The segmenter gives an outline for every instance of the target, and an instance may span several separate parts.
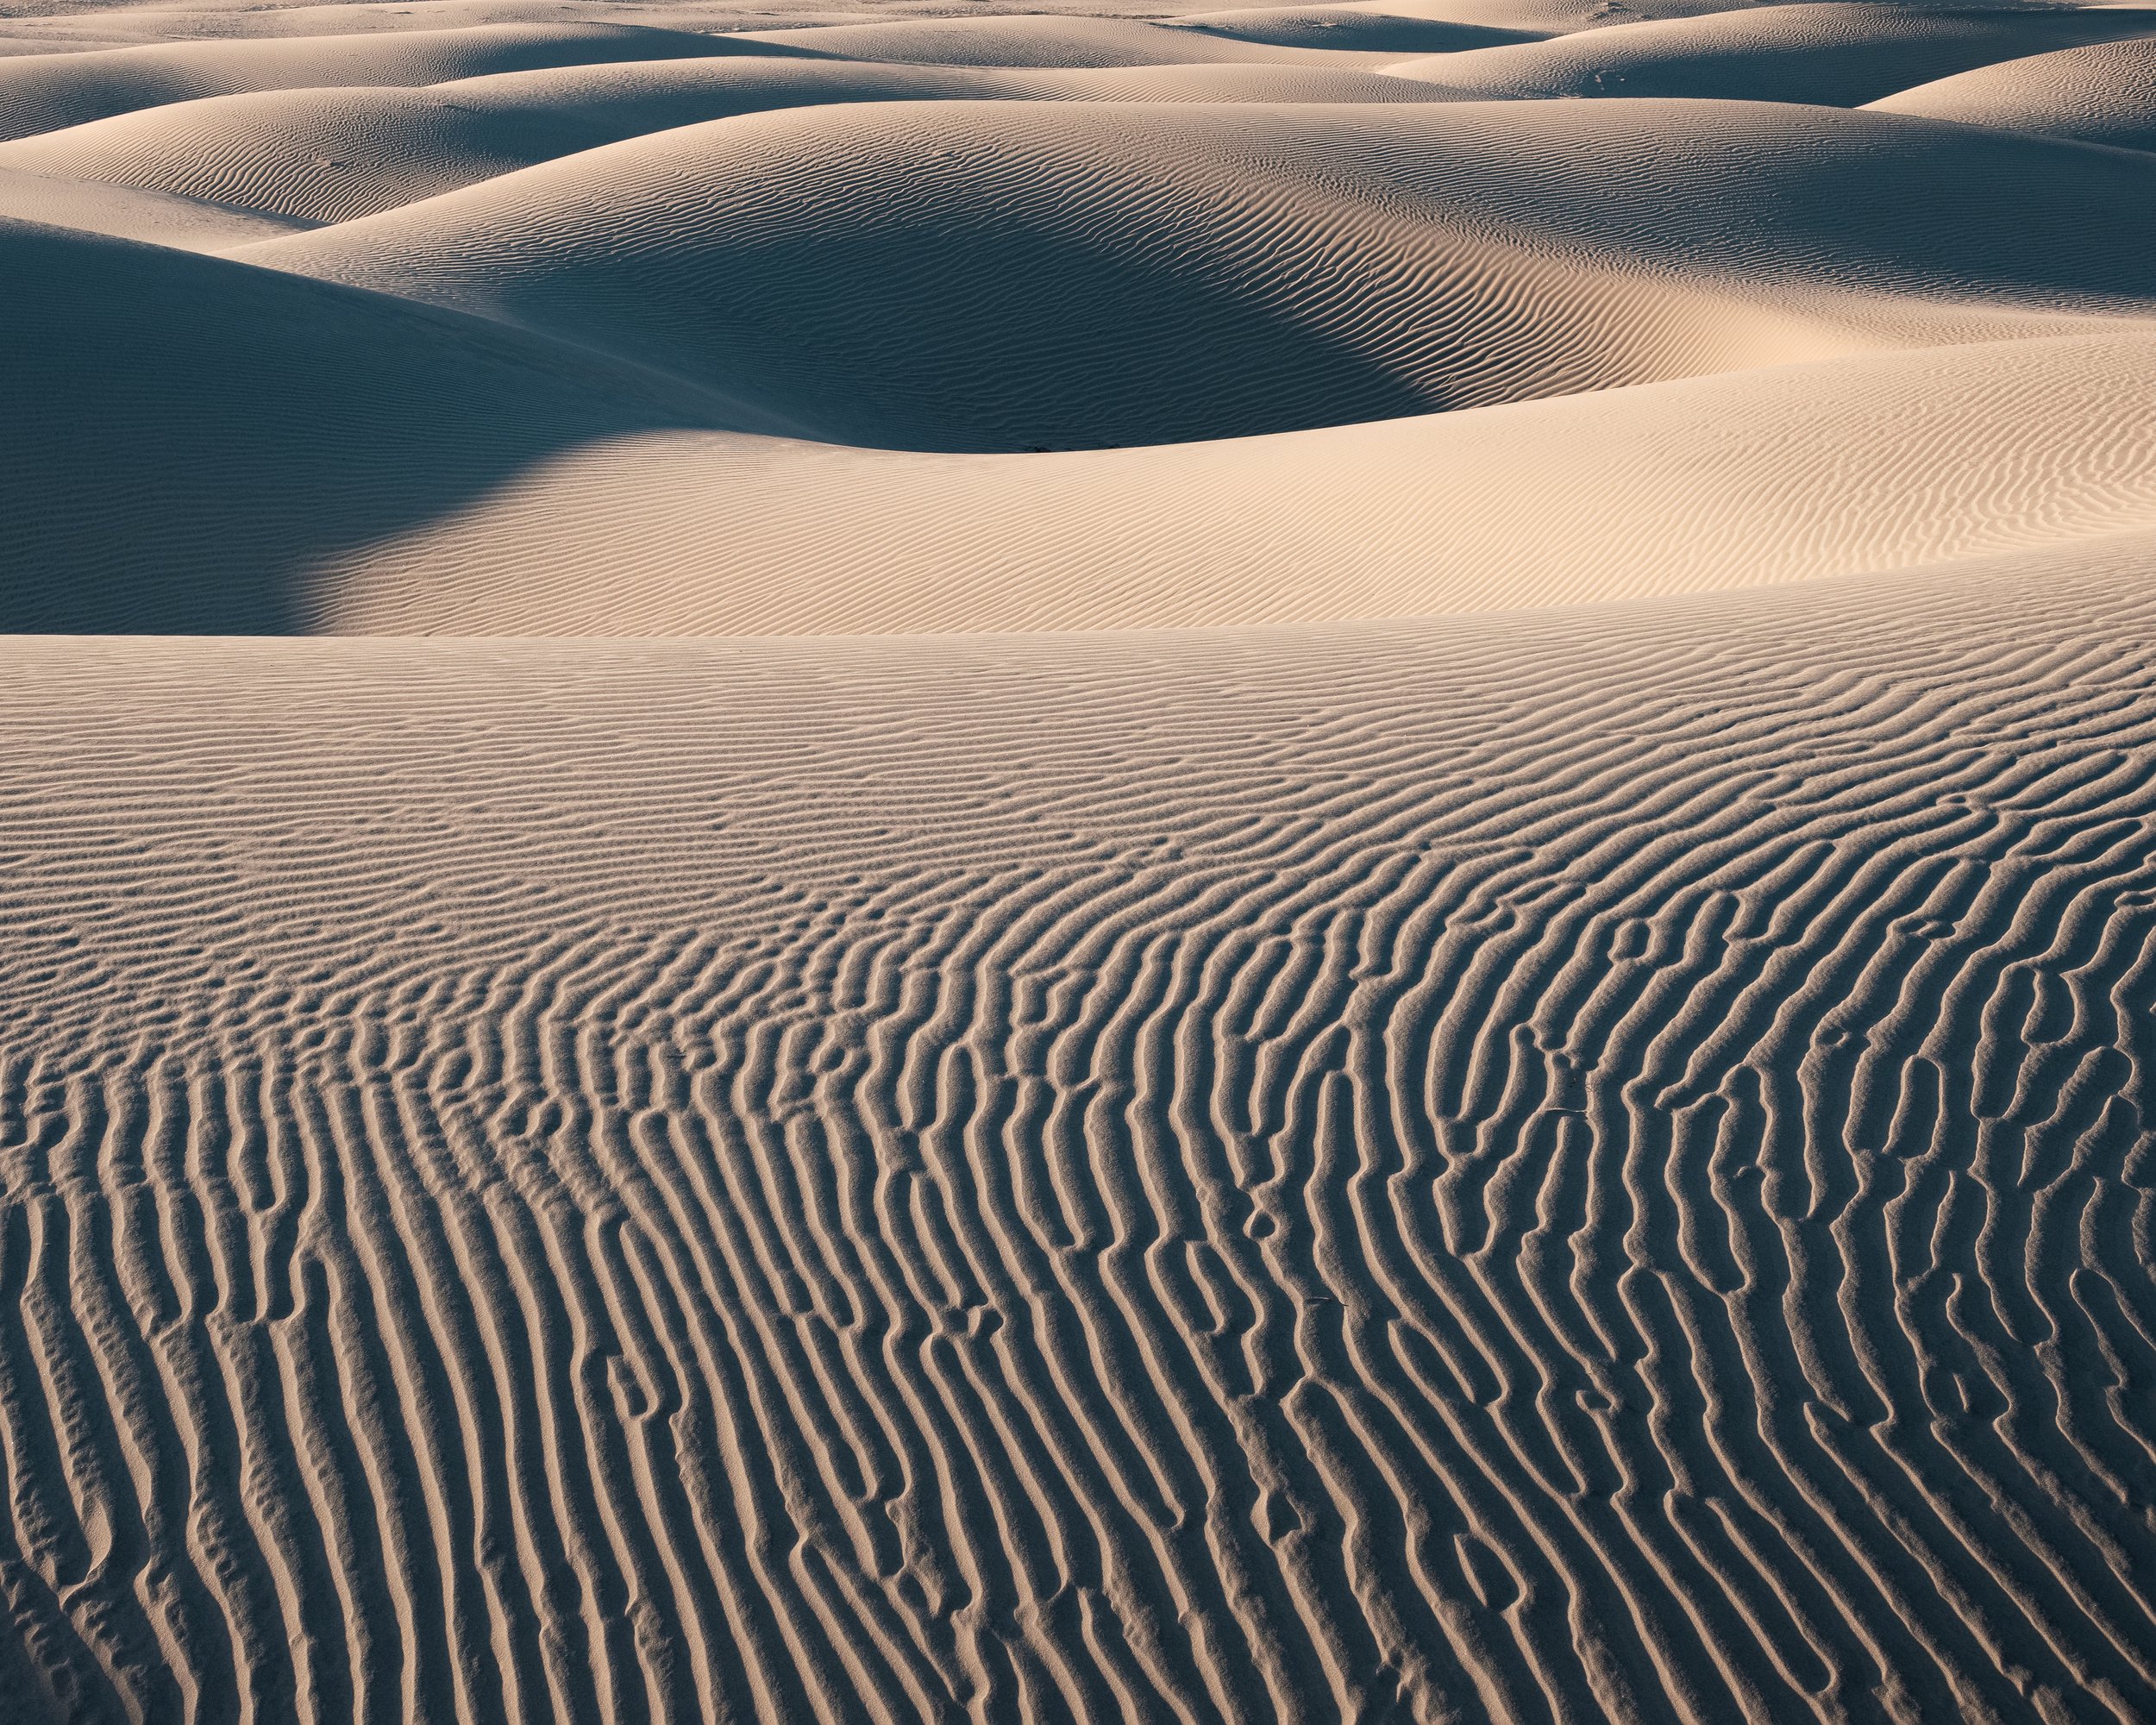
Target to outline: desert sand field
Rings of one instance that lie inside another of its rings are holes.
[[[1871,0],[1365,0],[1230,12],[1171,1],[410,0],[306,5],[0,0],[0,1717],[11,1725],[1662,1725],[2156,1721],[2156,7]]]

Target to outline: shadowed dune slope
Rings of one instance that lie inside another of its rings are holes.
[[[221,323],[201,308],[234,286],[54,235],[19,307],[10,371],[72,410],[42,435],[0,443],[11,511],[0,530],[0,629],[53,631],[599,634],[881,632],[1192,625],[1400,616],[1794,580],[2107,536],[2156,525],[2156,336],[2126,333],[1866,358],[1257,440],[1050,456],[930,456],[828,448],[695,430],[695,406],[599,376],[561,383],[546,349],[502,343],[501,364],[474,363],[457,321],[403,317],[393,302],[293,288],[236,298]],[[58,331],[85,321],[123,371],[55,358]],[[392,339],[402,359],[353,380],[364,357]],[[145,544],[133,510],[148,505],[166,526]],[[159,311],[132,303],[153,282]]]
[[[1901,91],[1868,105],[1875,110],[2046,135],[2114,147],[2156,151],[2156,41],[2137,40],[2052,53],[1987,66]]]
[[[9,387],[39,411],[0,417],[0,490],[8,499],[0,536],[0,629],[274,633],[306,626],[291,575],[323,555],[410,530],[435,513],[466,505],[542,455],[592,438],[709,421],[709,408],[681,387],[454,313],[172,250],[0,219],[0,267],[9,291],[0,342]]]
[[[2119,153],[1874,116],[1758,104],[1641,103],[1280,108],[1003,104],[876,104],[754,116],[624,142],[329,229],[245,248],[249,260],[468,307],[679,373],[754,406],[769,428],[837,442],[921,448],[1023,450],[1177,442],[1383,417],[1875,349],[2047,332],[2069,311],[2148,310],[2144,216],[2156,216],[2156,165]]]
[[[1646,22],[1545,41],[1448,53],[1396,66],[1395,73],[1496,96],[1526,98],[1606,96],[1711,97],[1855,106],[1921,82],[2002,60],[2131,36],[2156,34],[2156,10],[2106,8],[1949,9],[1872,3],[1821,3],[1774,6],[1667,22]]]
[[[1010,71],[737,58],[563,67],[459,80],[422,89],[305,90],[231,96],[162,105],[0,146],[0,166],[172,191],[276,214],[334,223],[381,211],[517,169],[635,136],[722,117],[799,106],[902,100],[1046,100],[1326,103],[1444,101],[1456,98],[1438,87],[1331,66],[1191,66],[1095,71]]]
[[[221,94],[328,86],[422,85],[484,73],[586,63],[770,52],[730,41],[618,25],[578,23],[551,25],[490,24],[466,29],[347,36],[191,42],[0,59],[0,137],[18,138],[163,104]]]
[[[8,655],[0,1175],[0,1537],[21,1717],[261,1717],[302,1694],[326,1717],[508,1720],[2141,1718],[2156,1708],[2148,1080],[2156,1065],[2156,623],[2142,550],[1779,594],[1377,630],[868,644],[42,643]]]
[[[729,409],[478,323],[317,284],[23,229],[8,255],[19,289],[6,352],[9,373],[65,410],[0,442],[0,474],[12,506],[0,529],[0,630],[53,631],[597,634],[892,632],[1225,624],[1414,615],[1777,582],[1970,557],[2156,527],[2156,332],[2134,331],[1886,354],[1269,438],[1062,455],[953,456],[843,449],[708,430]]]

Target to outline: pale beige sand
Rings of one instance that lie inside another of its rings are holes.
[[[0,161],[0,217],[62,227],[191,251],[219,252],[310,228],[309,221],[285,217],[254,208],[235,207],[154,188],[111,183],[101,177],[69,178],[27,171]]]
[[[2046,135],[2120,147],[2156,150],[2156,41],[2134,40],[2047,53],[1983,67],[1903,91],[1869,104],[1876,110]]]
[[[0,421],[0,476],[18,523],[17,549],[0,589],[0,620],[11,629],[209,632],[815,633],[1191,625],[1398,616],[1797,580],[2058,543],[2156,526],[2156,328],[1884,354],[1255,440],[1043,456],[943,456],[843,449],[714,431],[725,405],[594,360],[572,371],[531,337],[306,279],[22,228],[0,240],[16,293],[8,371],[59,407],[40,425]],[[161,524],[146,545],[137,511]]]
[[[956,20],[912,20],[890,24],[839,25],[745,34],[743,38],[849,60],[988,67],[1119,67],[1196,63],[1382,63],[1398,55],[1379,50],[1363,53],[1344,44],[1341,51],[1278,44],[1138,21],[1013,16]]]
[[[218,94],[345,85],[421,85],[487,72],[595,62],[749,52],[727,40],[611,24],[523,25],[504,23],[462,30],[173,44],[0,58],[0,137],[26,136],[161,104]]]
[[[1833,0],[1832,3],[1792,4],[1632,26],[1547,41],[1450,53],[1400,66],[1397,72],[1453,87],[1514,97],[1720,97],[1847,106],[1865,104],[1912,85],[2010,58],[2128,37],[2156,35],[2156,10],[2122,8],[1948,10],[1872,3],[1872,0]]]
[[[2145,229],[2156,216],[2156,160],[1883,116],[1760,104],[1627,102],[1330,107],[978,103],[841,105],[757,115],[628,141],[370,217],[247,248],[248,260],[479,311],[697,382],[731,401],[736,428],[896,448],[1016,451],[1194,441],[1545,396],[1848,353],[2048,332],[2071,315],[2156,310]]]
[[[278,91],[165,104],[0,146],[0,166],[47,171],[195,197],[268,213],[335,222],[373,213],[601,145],[708,120],[799,106],[912,100],[1032,100],[1275,103],[1404,103],[1456,99],[1438,86],[1330,66],[1181,66],[1106,70],[1036,71],[869,65],[840,61],[731,58],[572,66],[457,79],[424,88]]]
[[[1248,41],[1329,49],[1376,50],[1408,55],[1448,53],[1537,39],[1551,33],[1550,29],[1519,28],[1456,22],[1440,2],[1430,16],[1418,16],[1414,0],[1351,0],[1351,3],[1281,9],[1245,9],[1185,15],[1175,21],[1177,27]]]
[[[0,3],[0,1719],[7,1725],[2145,1725],[2156,1708],[2156,151],[2134,150],[2156,11],[2065,6],[1406,0],[1222,12],[1214,0],[420,0],[270,7]]]

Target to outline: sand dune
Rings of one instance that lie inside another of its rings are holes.
[[[1275,62],[1383,62],[1389,55],[1313,49],[1163,26],[1144,21],[1025,16],[992,16],[962,20],[924,19],[894,22],[743,32],[738,40],[768,43],[849,60],[989,67],[1122,67],[1190,63]]]
[[[1459,22],[1445,16],[1413,16],[1413,5],[1395,5],[1392,0],[1367,0],[1363,3],[1288,9],[1248,9],[1186,15],[1175,21],[1178,28],[1244,41],[1288,47],[1368,50],[1410,54],[1453,52],[1540,38],[1545,32]]]
[[[0,561],[0,618],[9,630],[281,632],[306,625],[293,577],[316,560],[464,505],[530,462],[592,438],[711,421],[713,405],[649,373],[631,373],[475,319],[228,262],[28,223],[0,221],[9,311],[0,329],[10,383],[41,411],[0,419],[0,485],[8,495],[8,555]]]
[[[0,217],[56,225],[187,250],[218,252],[303,229],[310,224],[251,209],[240,209],[159,190],[22,171],[0,160]]]
[[[1890,569],[2156,529],[2156,329],[1895,354],[1255,440],[1049,456],[952,457],[844,449],[715,431],[729,406],[592,363],[570,376],[543,342],[302,279],[18,229],[6,254],[17,294],[8,370],[70,411],[34,436],[0,437],[0,481],[11,499],[17,545],[0,599],[0,626],[13,630],[295,633],[856,633],[1217,625],[1390,617],[1602,599]],[[160,541],[144,547],[124,499],[157,511]],[[242,410],[302,401],[310,411]]]
[[[1382,0],[1222,11],[1217,0],[340,0],[326,6],[9,0],[0,63],[0,1722],[72,1725],[2147,1725],[2156,1705],[2156,146],[2147,8],[1644,0]]]
[[[2136,1716],[2150,1708],[2146,1195],[2152,623],[2138,555],[1722,600],[1378,630],[876,643],[60,643],[17,656],[7,676],[10,1107],[0,1267],[15,1622],[72,1716],[232,1716],[303,1693],[321,1716],[689,1718]]]
[[[1762,105],[1629,103],[1608,112],[1559,104],[1329,109],[947,103],[849,106],[755,116],[630,141],[338,227],[247,248],[249,260],[486,312],[697,381],[751,408],[737,423],[840,442],[928,449],[1018,450],[1190,441],[1390,417],[1875,349],[2048,332],[2072,311],[2151,310],[2141,211],[2156,217],[2156,165],[2120,154],[1897,119]]]
[[[310,628],[337,633],[882,633],[1199,626],[1420,616],[1818,579],[2156,530],[2156,342],[2145,334],[1895,354],[1234,442],[1050,456],[956,457],[850,452],[677,431],[624,436],[563,450],[454,511],[312,565],[304,583]],[[842,503],[856,536],[835,547],[819,521]]]
[[[1406,102],[1453,99],[1438,87],[1327,66],[1201,66],[1042,72],[874,66],[845,62],[743,58],[572,66],[456,80],[423,89],[299,90],[178,102],[0,146],[0,166],[52,172],[182,194],[269,213],[331,223],[375,213],[567,154],[702,121],[799,106],[908,100],[1052,100],[1303,103]]]
[[[1881,4],[1858,3],[1795,4],[1635,25],[1546,41],[1447,53],[1394,67],[1400,75],[1426,78],[1451,88],[1515,97],[1714,97],[1845,106],[1862,105],[1908,86],[2009,58],[2126,37],[2156,35],[2156,11],[2121,8],[1967,11]]]
[[[2156,41],[2136,40],[2053,53],[1986,66],[1898,92],[1869,105],[1877,110],[2040,134],[2113,147],[2156,150]]]
[[[218,94],[345,85],[423,85],[483,73],[544,66],[748,52],[726,40],[607,24],[502,25],[454,31],[172,44],[0,59],[0,137],[22,137],[167,103]]]

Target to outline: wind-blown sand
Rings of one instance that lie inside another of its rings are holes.
[[[2155,12],[2122,8],[1419,0],[1255,10],[469,1],[195,10],[16,0],[0,43],[0,1715],[11,1722],[688,1721],[2143,1722],[2156,1712],[2156,158]]]

